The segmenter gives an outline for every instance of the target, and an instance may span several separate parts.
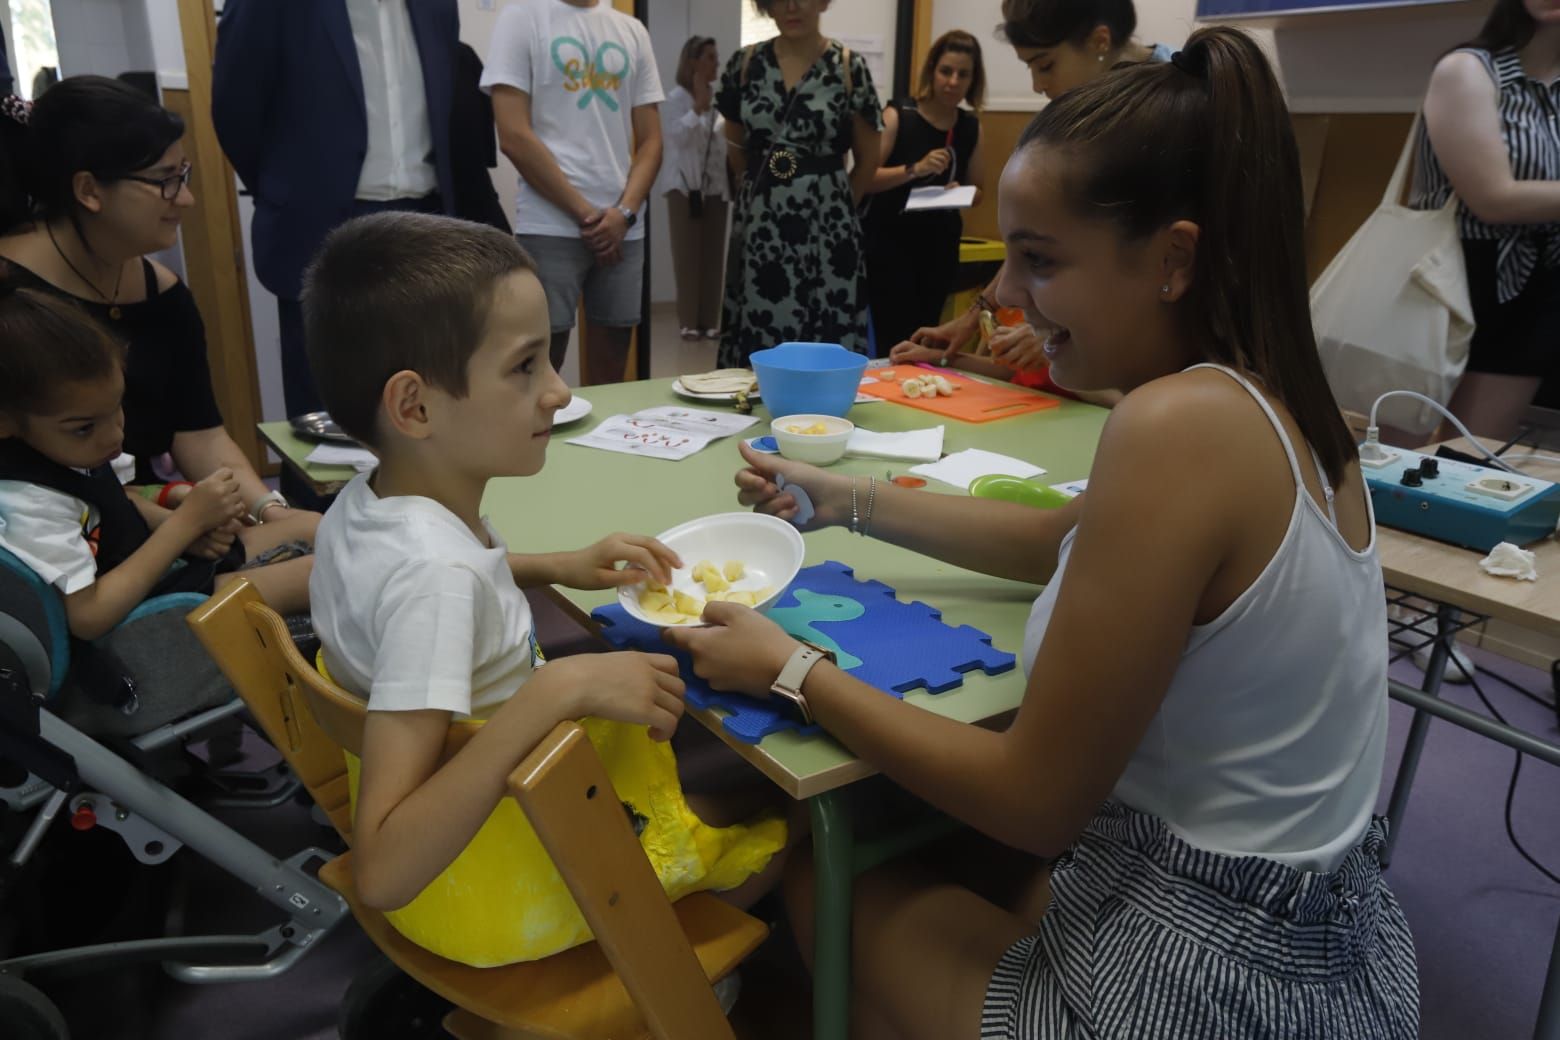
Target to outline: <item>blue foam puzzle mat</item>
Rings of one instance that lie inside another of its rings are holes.
[[[969,626],[945,625],[938,610],[920,602],[901,603],[894,590],[880,581],[856,579],[850,566],[831,561],[803,569],[767,614],[790,633],[835,650],[843,668],[862,681],[895,696],[919,687],[938,694],[962,685],[964,673],[980,668],[987,674],[1000,674],[1015,667],[1015,655],[993,648],[990,635]],[[780,730],[816,731],[817,727],[804,727],[777,705],[742,695],[716,692],[693,674],[687,654],[669,648],[659,639],[660,629],[631,617],[620,605],[612,604],[592,611],[606,638],[615,648],[670,653],[677,658],[687,685],[687,700],[698,708],[718,707],[728,712],[722,726],[736,738],[752,744]]]

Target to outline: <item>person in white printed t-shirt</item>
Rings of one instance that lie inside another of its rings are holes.
[[[644,263],[644,227],[640,212],[659,171],[663,144],[656,105],[664,98],[646,27],[601,0],[530,0],[504,8],[495,29],[481,86],[491,92],[501,148],[521,175],[514,228],[521,243],[537,262],[548,304],[553,365],[561,368],[582,294],[589,326],[583,381],[590,384],[622,381],[632,330],[640,321]]]

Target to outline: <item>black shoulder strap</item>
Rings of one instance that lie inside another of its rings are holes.
[[[56,490],[85,502],[97,510],[100,519],[99,540],[96,555],[97,573],[105,573],[122,562],[151,536],[149,526],[124,491],[108,464],[86,474],[54,462],[15,438],[0,439],[0,478],[35,484]]]
[[[158,281],[155,268],[149,260],[142,258],[143,277],[145,284],[146,299],[149,301],[155,299],[158,295]]]

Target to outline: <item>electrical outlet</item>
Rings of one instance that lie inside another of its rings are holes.
[[[1381,469],[1393,464],[1401,457],[1402,453],[1377,445],[1372,449],[1368,451],[1362,447],[1360,454],[1360,462],[1363,467],[1373,469]]]
[[[1484,495],[1502,501],[1515,501],[1530,493],[1533,489],[1533,485],[1512,478],[1493,476],[1479,479],[1466,485],[1467,490],[1476,494]]]

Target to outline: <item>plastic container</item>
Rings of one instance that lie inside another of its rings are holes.
[[[771,431],[781,456],[818,465],[830,465],[843,457],[855,427],[851,421],[834,416],[812,413],[785,415],[772,421]]]
[[[1010,475],[989,474],[977,478],[970,483],[968,490],[971,496],[996,499],[1044,509],[1058,508],[1070,502],[1070,497],[1052,488]]]
[[[744,512],[708,515],[679,525],[659,534],[656,538],[678,553],[685,566],[674,571],[670,588],[707,601],[708,590],[693,579],[692,571],[698,562],[708,561],[721,568],[729,561],[742,561],[746,574],[732,584],[732,588],[764,593],[754,607],[762,612],[772,605],[800,571],[806,551],[801,535],[791,523],[766,514]],[[649,624],[666,625],[667,621],[648,614],[639,601],[647,586],[638,584],[618,587],[618,600],[628,614]],[[676,622],[682,625],[698,624],[694,619]]]
[[[762,399],[772,417],[800,414],[819,414],[843,418],[852,407],[868,359],[836,344],[790,342],[753,353],[749,360],[757,379]]]

